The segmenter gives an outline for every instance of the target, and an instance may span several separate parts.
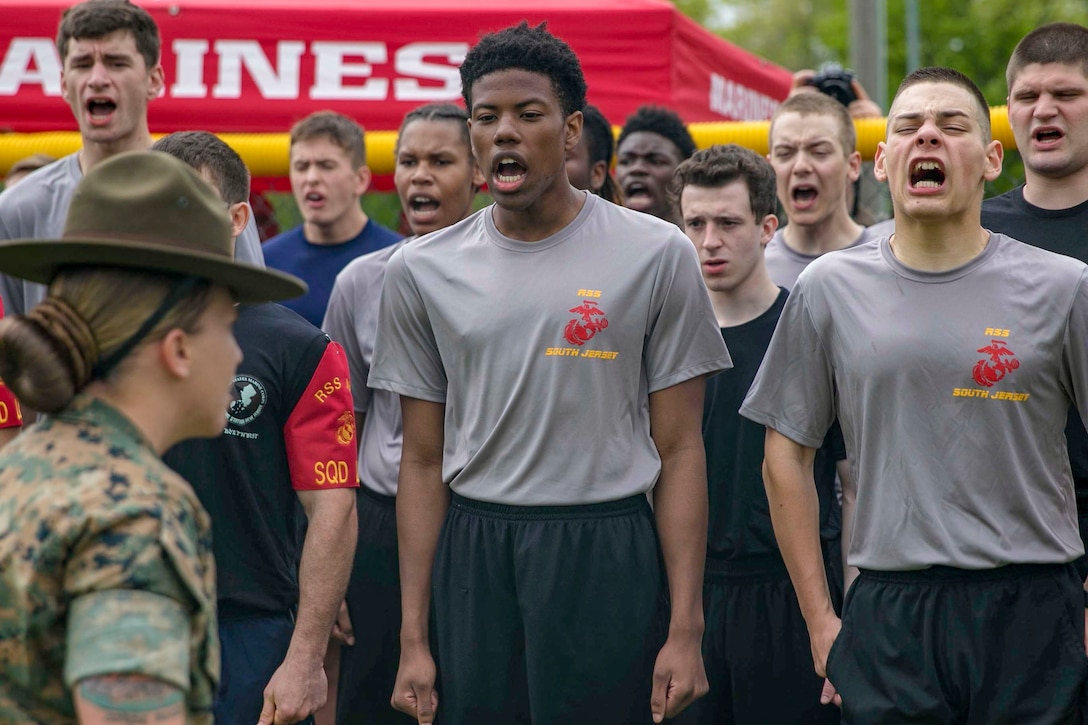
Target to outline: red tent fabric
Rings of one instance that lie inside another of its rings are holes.
[[[426,102],[460,99],[457,67],[480,35],[524,20],[534,23],[546,20],[552,32],[566,40],[580,56],[589,86],[589,98],[617,126],[641,103],[655,103],[674,107],[686,121],[765,120],[788,91],[791,74],[708,33],[661,0],[138,0],[154,17],[162,32],[165,95],[151,104],[150,120],[153,133],[196,128],[220,132],[283,132],[305,114],[328,107],[351,116],[370,129],[396,129],[407,110]],[[60,96],[60,63],[53,41],[58,20],[70,0],[0,0],[0,129],[24,132],[74,129],[72,118]]]

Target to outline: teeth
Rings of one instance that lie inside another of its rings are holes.
[[[929,188],[936,189],[940,187],[939,183],[935,181],[921,181],[914,184],[914,188],[920,188],[925,189]]]
[[[915,164],[914,169],[916,171],[937,170],[941,167],[938,163],[934,162],[927,162],[919,162]]]
[[[498,174],[497,177],[500,182],[507,183],[512,183],[516,181],[522,177],[518,176],[510,176]]]

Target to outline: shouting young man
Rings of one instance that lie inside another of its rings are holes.
[[[586,86],[578,60],[569,46],[540,27],[523,24],[483,37],[460,68],[474,152],[497,203],[465,220],[406,245],[393,255],[386,272],[370,386],[401,394],[404,436],[397,500],[402,599],[401,662],[393,696],[396,706],[429,723],[438,704],[443,722],[638,723],[672,717],[708,689],[699,646],[703,630],[701,593],[706,534],[706,479],[700,425],[705,376],[731,365],[715,322],[692,245],[675,226],[620,207],[570,186],[564,156],[579,142]],[[428,630],[432,607],[436,632]]]
[[[1024,167],[1025,183],[1016,189],[982,202],[982,221],[984,228],[1007,234],[1029,244],[1088,262],[1088,145],[1088,28],[1070,23],[1051,23],[1027,33],[1014,50],[1007,66],[1009,120]],[[1066,430],[1069,459],[1076,489],[1082,543],[1088,538],[1088,434],[1075,408],[1070,409]],[[1088,558],[1078,561],[1080,576],[1088,578]]]
[[[1088,410],[1088,275],[1084,264],[984,230],[979,221],[984,184],[1001,171],[1002,147],[991,138],[988,103],[971,80],[950,68],[923,68],[908,75],[896,93],[875,162],[876,177],[889,185],[895,208],[895,235],[818,259],[801,273],[741,414],[767,426],[766,481],[774,528],[808,627],[815,666],[838,690],[847,722],[1073,722],[1086,671],[1082,585],[1071,563],[1082,553],[1063,428],[1070,403]],[[829,600],[820,553],[811,470],[814,450],[837,414],[858,486],[849,562],[860,570],[840,623]]]
[[[127,0],[87,0],[66,10],[59,25],[56,43],[61,61],[61,94],[78,123],[82,149],[41,168],[14,188],[0,195],[0,240],[23,238],[55,238],[61,234],[72,195],[85,174],[102,161],[125,151],[148,150],[153,143],[148,124],[148,106],[163,90],[164,74],[160,59],[161,42],[158,28],[148,12]],[[46,297],[46,286],[0,274],[0,297],[8,314],[25,314]],[[260,239],[252,221],[236,242],[236,260],[264,267]]]

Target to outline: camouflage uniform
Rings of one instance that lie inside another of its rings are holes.
[[[187,482],[163,464],[155,451],[130,421],[102,401],[81,394],[64,412],[37,422],[0,453],[0,723],[66,723],[74,721],[73,695],[67,684],[108,663],[118,672],[145,674],[172,682],[186,692],[190,723],[209,723],[219,674],[219,651],[215,615],[215,570],[212,556],[210,520]]]

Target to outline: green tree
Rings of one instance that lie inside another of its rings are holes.
[[[721,3],[715,0],[675,0],[674,3],[678,10],[690,18],[707,27],[711,27],[714,21],[714,11]]]
[[[1008,57],[1022,35],[1047,22],[1064,21],[1088,25],[1088,4],[1083,0],[1050,0],[1034,3],[1017,0],[919,0],[920,64],[955,67],[976,81],[991,105],[1004,105],[1007,93],[1004,74]],[[692,0],[677,3],[678,8],[735,44],[791,70],[816,67],[830,60],[849,66],[849,0]],[[887,73],[890,94],[907,71],[906,0],[886,0]],[[1022,166],[1016,153],[1008,153],[1003,177],[990,186],[989,193],[998,193],[1018,184],[1022,177]],[[714,27],[714,20],[725,17],[733,19],[727,27]],[[876,99],[886,108],[889,99]]]
[[[992,104],[1005,102],[1004,69],[1009,53],[1021,37],[1035,27],[1053,21],[1067,21],[1088,25],[1088,4],[1083,0],[1049,0],[1035,4],[1018,0],[919,0],[920,56],[922,65],[947,65],[963,71],[978,83]],[[678,9],[737,45],[789,69],[812,68],[830,60],[849,65],[849,0],[677,0]],[[886,0],[888,76],[892,87],[906,73],[905,0]],[[725,17],[734,19],[727,27],[715,27],[715,22]]]

